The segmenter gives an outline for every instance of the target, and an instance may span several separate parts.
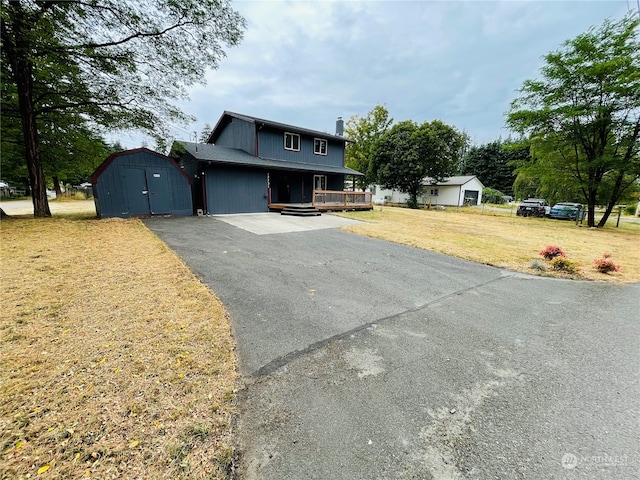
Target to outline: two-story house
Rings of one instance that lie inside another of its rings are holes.
[[[366,197],[357,192],[344,192],[345,176],[356,176],[361,174],[344,166],[346,140],[343,136],[343,122],[340,117],[336,124],[336,134],[330,134],[231,112],[225,111],[213,129],[206,143],[174,142],[171,154],[194,180],[193,185],[194,209],[207,214],[219,214],[261,212],[280,210],[289,204],[309,204],[321,209],[337,210],[341,203],[357,208],[371,208],[371,195]]]

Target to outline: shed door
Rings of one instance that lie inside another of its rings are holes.
[[[124,181],[128,200],[129,214],[131,216],[142,215],[149,215],[150,213],[147,184],[146,179],[145,170],[136,168],[124,168]]]
[[[171,214],[171,193],[169,188],[168,175],[167,171],[160,169],[156,170],[146,169],[147,179],[147,183],[149,192],[148,197],[149,199],[150,211],[152,215],[165,214]]]

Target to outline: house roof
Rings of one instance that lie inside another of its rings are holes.
[[[469,182],[475,179],[484,187],[477,177],[473,175],[468,176],[452,176],[447,178],[440,182],[434,182],[434,180],[429,178],[424,179],[423,185],[446,186],[459,186],[464,185]]]
[[[160,158],[169,163],[179,171],[187,180],[192,185],[192,179],[172,158],[146,148],[137,148],[135,149],[125,150],[113,153],[94,171],[90,178],[91,184],[96,185],[100,176],[116,158],[140,153],[146,153]]]
[[[305,171],[310,171],[361,176],[361,173],[345,167],[317,164],[313,164],[258,157],[250,154],[242,150],[209,144],[196,143],[180,141],[176,141],[175,143],[182,145],[189,154],[199,161],[233,165],[264,168],[282,170]]]
[[[341,136],[327,133],[286,124],[228,111],[224,111],[208,138],[206,143],[215,143],[221,133],[228,124],[234,118],[240,119],[260,126],[265,126],[275,128],[294,133],[298,133],[310,135],[317,137],[346,142],[353,142]]]

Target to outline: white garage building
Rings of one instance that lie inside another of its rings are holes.
[[[438,206],[436,205],[448,206],[480,205],[482,197],[483,185],[476,176],[452,176],[441,182],[435,182],[430,179],[423,180],[423,190],[422,194],[418,195],[418,203],[422,205]],[[384,189],[379,185],[373,185],[370,189],[373,194],[373,199],[374,203],[379,204],[389,203],[396,204],[406,204],[409,197],[409,195],[396,190]]]

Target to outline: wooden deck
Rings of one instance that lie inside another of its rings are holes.
[[[372,204],[367,204],[351,203],[347,205],[335,203],[335,204],[324,203],[319,205],[318,204],[314,205],[316,209],[324,212],[333,211],[366,210],[370,210],[373,208]],[[314,207],[313,203],[271,203],[268,207],[270,211],[280,211],[284,209],[289,205]]]
[[[336,191],[320,190],[313,190],[313,197],[314,201],[310,203],[269,203],[269,210],[274,211],[281,211],[287,207],[292,205],[310,207],[314,207],[320,211],[337,211],[360,210],[373,210],[372,196],[371,192]]]

